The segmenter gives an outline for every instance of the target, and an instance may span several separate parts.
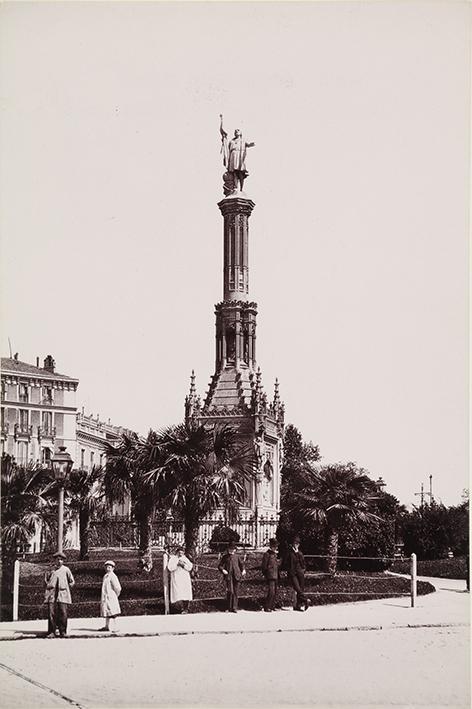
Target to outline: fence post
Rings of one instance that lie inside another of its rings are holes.
[[[17,558],[14,563],[13,591],[13,621],[18,621],[19,596],[19,585],[20,567],[20,563]]]
[[[167,552],[164,552],[163,557],[163,579],[164,599],[165,615],[169,614],[169,573],[167,569],[168,558],[169,556]]]
[[[412,553],[410,559],[411,588],[411,607],[415,607],[416,598],[417,592],[417,558],[415,553]]]

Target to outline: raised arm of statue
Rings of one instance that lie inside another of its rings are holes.
[[[224,115],[220,114],[220,133],[223,139],[227,138],[227,134],[223,127],[223,116]]]
[[[220,154],[224,155],[223,156],[223,165],[226,167],[228,163],[228,153],[227,134],[223,127],[223,116],[224,115],[220,114],[220,125],[221,145]]]

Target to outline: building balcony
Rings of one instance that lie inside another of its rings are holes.
[[[46,396],[41,398],[40,403],[42,405],[46,405],[53,406],[54,404],[54,400],[52,396]]]
[[[14,436],[15,440],[22,439],[26,439],[29,441],[31,440],[32,432],[32,427],[31,425],[16,423],[14,426]]]
[[[0,435],[2,439],[6,439],[8,435],[9,431],[9,423],[7,422],[1,424]]]
[[[38,441],[41,441],[43,439],[49,439],[54,441],[56,434],[56,427],[44,426],[38,426]]]

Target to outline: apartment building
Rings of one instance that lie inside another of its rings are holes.
[[[19,360],[17,354],[12,358],[1,358],[1,422],[0,439],[1,453],[7,453],[15,457],[19,464],[40,463],[48,464],[55,450],[60,446],[66,446],[71,454],[74,449],[76,440],[76,393],[79,380],[56,372],[54,359],[48,354],[41,367],[37,357],[36,366]]]

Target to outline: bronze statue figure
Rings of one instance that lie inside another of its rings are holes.
[[[227,170],[223,176],[224,186],[224,192],[226,196],[239,191],[243,192],[244,181],[248,175],[245,162],[247,148],[255,146],[254,142],[247,142],[243,139],[241,131],[237,128],[234,132],[234,137],[228,143],[227,134],[223,127],[223,117],[220,113],[220,132],[222,140],[221,151],[223,155],[223,163]]]

